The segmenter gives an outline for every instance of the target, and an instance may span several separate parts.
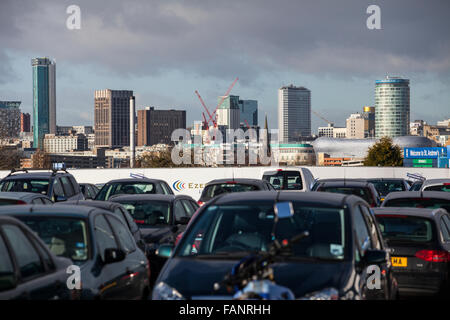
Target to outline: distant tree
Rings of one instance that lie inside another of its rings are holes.
[[[22,152],[16,148],[14,148],[6,146],[0,146],[0,170],[10,170],[14,168],[19,168],[20,166],[20,159],[22,155]]]
[[[171,159],[171,154],[170,150],[163,150],[165,151],[153,152],[148,152],[144,153],[140,156],[137,159],[137,167],[146,168],[156,168],[169,167],[173,167],[175,166]]]
[[[36,169],[51,169],[51,165],[50,156],[49,154],[39,149],[37,149],[37,150],[32,156],[32,167]]]
[[[383,137],[379,141],[369,148],[368,153],[364,161],[364,166],[403,166],[403,160],[400,147],[398,145],[394,145],[392,139],[388,137]]]

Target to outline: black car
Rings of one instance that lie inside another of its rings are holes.
[[[381,203],[380,198],[377,191],[372,183],[356,181],[340,180],[342,181],[328,182],[323,182],[319,183],[315,191],[320,192],[326,192],[348,194],[352,194],[360,197],[366,201],[371,207],[378,207]]]
[[[158,179],[140,178],[127,178],[123,179],[112,180],[105,184],[100,190],[94,200],[105,201],[109,200],[112,196],[126,194],[161,194],[172,195],[174,194],[172,190],[168,184],[163,180]]]
[[[437,191],[408,191],[404,192],[394,192],[389,194],[382,203],[381,207],[405,207],[428,208],[443,208],[449,212],[450,212],[450,193]]]
[[[334,297],[341,299],[389,299],[397,297],[397,286],[389,261],[389,254],[385,247],[381,233],[368,204],[362,198],[350,195],[316,192],[297,193],[296,192],[252,192],[227,194],[213,199],[201,208],[191,222],[175,249],[168,245],[159,246],[158,254],[170,257],[164,266],[157,280],[152,293],[152,299],[231,299],[231,294],[224,288],[214,292],[214,284],[222,281],[236,263],[256,252],[266,251],[273,240],[273,235],[282,242],[308,231],[309,235],[293,245],[291,254],[279,258],[272,267],[276,284],[287,287],[292,290],[296,298],[304,297],[330,299]],[[293,208],[294,214],[291,218],[278,221],[277,228],[273,230],[275,213],[274,206],[277,202],[290,202]],[[371,274],[366,270],[371,264],[379,267],[380,289],[373,288],[369,283]]]
[[[82,299],[133,299],[146,298],[149,292],[148,281],[150,274],[149,264],[143,252],[137,247],[131,234],[123,222],[112,213],[98,208],[70,205],[55,205],[51,206],[37,205],[27,205],[19,206],[0,206],[0,215],[10,215],[23,222],[41,238],[53,254],[71,259],[73,265],[80,267],[81,277],[81,290],[77,295]]]
[[[120,203],[107,201],[85,200],[79,200],[75,201],[66,201],[59,204],[76,205],[80,205],[98,208],[109,211],[117,216],[127,226],[131,233],[138,247],[145,253],[147,253],[147,247],[145,242],[141,231],[136,224],[130,214]]]
[[[257,179],[236,178],[234,179],[218,179],[210,181],[206,184],[198,201],[199,206],[204,204],[204,203],[221,194],[228,193],[238,192],[257,191],[266,191],[271,190],[275,191],[274,187],[270,183],[265,180]]]
[[[48,196],[53,202],[72,200],[83,200],[84,198],[83,194],[75,178],[65,170],[36,170],[30,171],[26,169],[17,170],[13,169],[7,176],[0,181],[0,192],[28,192],[37,193]]]
[[[384,199],[389,193],[394,192],[408,191],[410,188],[409,184],[407,183],[405,179],[399,178],[371,178],[367,179],[362,179],[368,182],[372,183],[378,192],[381,198],[381,201],[385,200]]]
[[[27,204],[53,204],[53,202],[46,196],[42,194],[37,193],[25,192],[0,192],[0,205]]]
[[[73,296],[66,284],[69,275],[65,272],[72,263],[69,259],[58,257],[51,253],[45,244],[26,226],[21,222],[11,217],[0,216],[0,300],[11,299],[34,299],[39,300],[72,299]]]
[[[449,291],[450,255],[450,215],[443,209],[426,209],[391,207],[373,209],[384,238],[391,249],[391,260],[398,283],[400,295],[448,295]]]
[[[86,199],[95,199],[96,196],[100,189],[99,188],[98,189],[96,185],[88,183],[79,183],[81,191]]]
[[[112,197],[109,201],[119,203],[127,209],[139,227],[148,246],[148,255],[152,270],[151,284],[155,280],[166,259],[156,256],[155,253],[161,244],[175,243],[176,236],[184,231],[190,219],[199,207],[193,198],[185,195],[124,195]]]

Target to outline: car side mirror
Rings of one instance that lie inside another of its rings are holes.
[[[174,246],[175,245],[169,244],[163,244],[159,246],[159,247],[156,251],[156,255],[160,257],[167,258],[168,258],[171,256]]]
[[[375,265],[385,263],[387,260],[387,252],[384,250],[366,250],[366,251],[364,255],[364,263],[368,265]]]
[[[56,195],[55,202],[57,202],[67,201],[67,198],[64,196],[58,195],[57,197]]]
[[[107,248],[104,253],[105,259],[105,263],[108,264],[122,261],[125,259],[126,255],[126,254],[123,250],[115,248]]]

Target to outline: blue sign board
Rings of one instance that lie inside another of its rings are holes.
[[[430,147],[426,148],[404,148],[404,158],[407,159],[437,159],[445,154],[446,151],[444,147]]]

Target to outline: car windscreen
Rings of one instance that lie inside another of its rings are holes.
[[[5,180],[0,183],[0,191],[5,192],[29,192],[42,194],[47,195],[49,190],[49,179],[12,179],[10,180]]]
[[[303,188],[302,180],[299,171],[290,171],[284,170],[286,171],[282,171],[266,172],[263,176],[263,180],[265,180],[272,184],[273,187],[277,190],[302,190]]]
[[[450,212],[450,200],[443,199],[429,198],[399,198],[397,199],[391,199],[383,203],[383,206],[388,207],[405,207],[428,208],[433,208],[431,209],[439,208],[443,208]]]
[[[170,213],[171,207],[169,202],[163,201],[124,201],[120,203],[128,210],[128,211],[137,225],[140,227],[158,227],[167,226],[170,222]]]
[[[380,227],[383,237],[389,241],[414,242],[431,242],[434,238],[433,222],[430,219],[419,217],[403,215],[378,214],[376,218]]]
[[[435,191],[450,192],[450,183],[447,183],[439,185],[425,186],[423,190],[424,191]]]
[[[106,184],[100,191],[96,196],[96,200],[108,200],[111,196],[121,194],[156,194],[156,188],[154,183],[148,182],[119,182],[121,183]]]
[[[406,191],[405,185],[404,185],[402,181],[396,180],[385,180],[381,181],[377,180],[369,180],[367,181],[373,184],[380,195],[380,196],[384,197],[388,194],[392,192],[402,191]]]
[[[33,216],[15,216],[33,230],[47,245],[52,253],[58,256],[62,256],[70,259],[74,262],[83,262],[89,259],[89,250],[88,232],[85,220],[78,218],[55,217],[43,216]]]
[[[252,252],[267,251],[273,241],[272,234],[275,216],[272,202],[246,204],[210,206],[196,219],[194,224],[188,229],[180,248],[177,252],[178,256],[214,257],[240,255]],[[305,231],[309,231],[309,236],[292,245],[292,257],[313,258],[337,260],[342,260],[345,256],[346,241],[345,218],[344,209],[336,208],[326,208],[319,206],[308,206],[293,202],[294,214],[291,218],[280,219],[275,230],[275,236],[280,241],[291,239]]]
[[[223,183],[206,186],[202,196],[202,200],[207,201],[221,194],[228,193],[242,192],[251,191],[255,191],[260,190],[259,186],[242,183],[228,182],[230,183]]]
[[[338,193],[358,196],[365,200],[368,204],[374,204],[374,200],[370,192],[367,188],[361,187],[340,187],[322,186],[317,189],[318,192],[325,192]]]

